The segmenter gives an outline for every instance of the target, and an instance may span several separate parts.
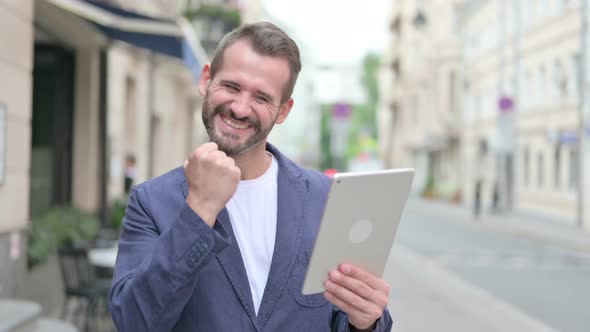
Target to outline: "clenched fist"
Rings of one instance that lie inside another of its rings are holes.
[[[184,163],[184,168],[185,174],[189,188],[189,193],[186,200],[187,204],[211,227],[213,227],[217,216],[234,194],[241,177],[241,171],[235,164],[234,160],[226,155],[223,151],[218,150],[217,144],[209,142],[202,145],[195,150]]]

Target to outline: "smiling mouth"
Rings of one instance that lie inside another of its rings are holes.
[[[232,119],[224,115],[221,115],[220,117],[223,122],[228,126],[235,129],[246,129],[250,127],[250,124],[240,122],[232,120]]]

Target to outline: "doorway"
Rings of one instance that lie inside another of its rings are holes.
[[[32,217],[39,215],[56,205],[66,205],[71,203],[72,189],[72,160],[73,128],[74,82],[75,56],[73,51],[56,45],[36,44],[34,50],[33,89],[32,118],[30,184],[30,212]]]

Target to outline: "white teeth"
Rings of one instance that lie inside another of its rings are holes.
[[[222,121],[227,125],[233,128],[238,129],[244,129],[248,128],[249,125],[247,124],[241,124],[230,119],[226,117],[222,117]]]

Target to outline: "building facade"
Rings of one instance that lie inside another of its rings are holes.
[[[0,3],[0,20],[11,29],[0,29],[0,105],[0,267],[0,296],[13,296],[18,285],[18,281],[25,272],[25,262],[22,258],[26,247],[26,228],[29,222],[29,187],[30,181],[29,172],[30,164],[32,76],[33,66],[33,0],[5,1]]]
[[[478,167],[476,156],[480,153],[482,144],[488,147],[487,152],[494,166],[486,191],[500,210],[517,210],[547,216],[573,225],[577,223],[579,152],[577,133],[579,122],[578,110],[579,98],[579,75],[581,19],[580,3],[576,1],[506,1],[488,1],[464,10],[460,25],[464,35],[464,84],[463,94],[464,174],[470,179],[464,187],[464,197],[473,197],[473,188]]]
[[[454,21],[456,13],[455,7],[459,1],[435,1],[421,2],[404,0],[395,2],[391,15],[390,28],[392,33],[391,48],[385,54],[380,78],[381,96],[378,109],[380,146],[382,158],[389,167],[414,167],[416,171],[414,182],[414,189],[420,192],[436,190],[439,194],[454,198],[458,193],[462,180],[457,174],[460,166],[459,131],[458,123],[460,107],[457,90],[461,65],[461,45]]]
[[[475,207],[476,197],[481,201],[482,211],[516,211],[547,217],[573,225],[590,225],[589,217],[578,215],[580,204],[589,205],[580,199],[580,141],[579,137],[580,115],[580,69],[582,28],[581,1],[552,0],[538,1],[422,1],[406,0],[397,2],[391,19],[392,47],[386,54],[382,79],[383,97],[380,110],[381,146],[382,154],[392,167],[412,164],[417,168],[418,188],[428,187],[420,171],[438,182],[446,176],[436,171],[449,160],[447,169],[459,189],[461,201],[468,207]],[[420,136],[432,138],[433,146],[442,145],[438,153],[428,152],[427,157],[420,157],[412,147],[419,146]]]
[[[0,170],[4,169],[0,185],[0,296],[16,296],[26,270],[27,252],[27,230],[31,219],[42,214],[53,206],[73,206],[100,217],[108,224],[108,210],[114,199],[124,196],[126,174],[136,184],[179,166],[194,147],[205,141],[206,133],[201,123],[202,98],[198,93],[195,68],[188,68],[184,52],[192,51],[199,38],[183,30],[182,25],[172,20],[165,21],[131,11],[134,7],[128,2],[126,10],[112,9],[113,2],[64,1],[60,0],[36,1],[4,1],[0,5],[0,17],[10,28],[0,33],[0,48],[0,135],[6,138],[0,141]],[[146,39],[133,39],[134,33],[178,43],[142,43]],[[201,50],[190,54],[195,64],[203,64],[208,61]],[[156,1],[142,1],[148,8],[157,9]],[[130,155],[135,158],[135,166],[127,167],[126,161]]]

